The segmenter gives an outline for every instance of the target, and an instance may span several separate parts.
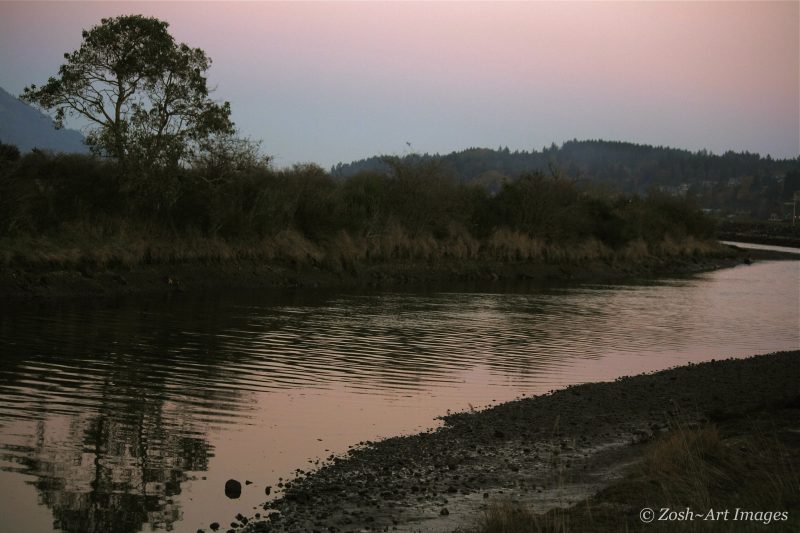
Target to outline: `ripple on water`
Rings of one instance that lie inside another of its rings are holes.
[[[50,309],[22,308],[0,315],[0,487],[12,491],[35,479],[42,503],[58,516],[83,516],[86,494],[125,495],[133,512],[143,513],[138,526],[195,531],[202,523],[181,521],[180,516],[205,516],[205,507],[219,506],[214,487],[235,473],[256,472],[264,482],[305,464],[308,457],[377,435],[416,430],[449,408],[462,409],[575,383],[616,377],[706,359],[800,348],[798,262],[766,262],[684,278],[637,285],[599,284],[522,293],[392,293],[311,295],[307,293],[265,297],[258,292],[234,297],[182,298],[161,302],[128,302],[118,307],[64,306]],[[21,516],[40,505],[36,498],[18,508],[0,505],[0,515]],[[170,505],[135,499],[144,486],[161,502],[179,502]],[[196,479],[208,475],[208,485]]]

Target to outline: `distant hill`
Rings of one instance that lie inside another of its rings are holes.
[[[652,187],[674,187],[687,184],[728,182],[748,177],[775,177],[800,168],[800,158],[777,160],[754,153],[729,151],[721,155],[712,154],[704,150],[696,152],[680,149],[623,142],[598,140],[571,140],[559,146],[554,144],[539,151],[511,151],[507,148],[472,148],[447,154],[411,154],[400,158],[403,162],[434,161],[462,181],[489,184],[504,179],[514,180],[522,173],[537,171],[548,173],[556,171],[571,179],[611,185],[626,192],[645,192]],[[336,177],[348,177],[363,171],[388,171],[389,167],[379,155],[346,164],[340,163],[331,168],[331,174]]]
[[[58,130],[54,128],[52,119],[46,115],[0,88],[0,142],[15,145],[24,153],[36,148],[48,150],[55,152],[78,153],[87,153],[88,149],[83,142],[84,138],[82,134],[75,130],[66,129]]]
[[[559,146],[554,144],[539,151],[511,151],[507,148],[472,148],[447,154],[412,154],[399,158],[405,164],[426,162],[437,164],[442,172],[448,173],[461,182],[480,184],[492,192],[498,192],[505,182],[515,181],[522,174],[535,171],[557,174],[582,186],[597,186],[627,193],[645,194],[656,189],[667,194],[693,199],[699,206],[712,212],[766,218],[785,218],[792,208],[786,206],[800,189],[800,158],[777,160],[754,153],[729,151],[719,156],[703,150],[695,152],[673,148],[603,140],[571,140]],[[340,163],[330,169],[335,178],[346,178],[362,172],[390,172],[391,168],[380,155],[346,164]]]

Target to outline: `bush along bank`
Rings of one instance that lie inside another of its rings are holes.
[[[707,268],[736,254],[714,241],[714,223],[685,201],[657,194],[642,198],[578,188],[573,182],[556,174],[529,173],[505,184],[496,194],[478,186],[464,184],[432,162],[406,165],[388,158],[390,173],[364,173],[338,181],[315,165],[301,165],[277,171],[264,162],[162,169],[143,176],[125,175],[114,162],[81,155],[54,155],[35,151],[24,156],[0,149],[0,281],[5,293],[45,294],[60,286],[66,291],[126,292],[158,287],[187,287],[193,279],[199,284],[328,285],[379,280],[523,277],[570,278],[585,272],[648,272]]]

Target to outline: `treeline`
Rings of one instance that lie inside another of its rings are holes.
[[[74,154],[55,155],[38,151],[23,155],[13,147],[0,144],[0,235],[4,264],[28,261],[121,263],[250,258],[285,260],[347,268],[367,262],[460,260],[571,261],[705,253],[716,249],[701,242],[714,236],[714,224],[696,208],[682,200],[657,194],[646,197],[593,193],[578,189],[572,181],[540,172],[528,172],[506,183],[494,194],[483,187],[461,182],[451,171],[434,161],[409,162],[386,157],[387,172],[362,172],[347,179],[336,179],[316,165],[301,165],[278,171],[265,160],[213,161],[145,176],[127,177],[113,160]]]
[[[646,194],[654,188],[669,194],[692,198],[701,207],[729,213],[744,212],[752,216],[765,218],[783,211],[782,203],[791,200],[794,192],[800,190],[800,158],[779,160],[747,152],[738,153],[730,151],[718,156],[704,150],[696,152],[665,147],[599,140],[580,141],[574,140],[559,146],[554,145],[531,151],[510,151],[506,146],[495,149],[475,148],[443,155],[413,154],[402,157],[407,162],[436,161],[463,182],[479,183],[493,191],[499,190],[503,183],[527,172],[550,172],[555,170],[578,183],[600,184],[625,193]],[[345,177],[364,171],[388,172],[388,167],[380,157],[372,157],[347,164],[338,163],[330,170],[334,176]]]

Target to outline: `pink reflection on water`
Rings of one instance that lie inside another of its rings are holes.
[[[520,396],[545,393],[572,383],[607,380],[692,362],[800,347],[800,261],[760,263],[704,274],[696,278],[641,285],[583,286],[542,292],[343,295],[316,304],[191,306],[126,315],[124,310],[111,310],[103,320],[123,322],[105,333],[114,335],[114,358],[84,353],[90,320],[83,315],[35,316],[0,331],[14,334],[17,347],[26,341],[24,329],[39,340],[43,323],[62,348],[49,358],[41,356],[51,344],[39,345],[15,366],[1,367],[0,440],[4,452],[0,485],[16,496],[0,502],[0,512],[10,524],[46,524],[50,510],[85,513],[99,464],[108,479],[154,496],[158,503],[146,520],[160,530],[171,519],[176,531],[194,531],[214,521],[224,523],[268,499],[263,490],[333,454],[341,454],[357,442],[422,431],[440,424],[435,418],[447,412],[481,408]],[[224,497],[224,483],[230,478],[253,481],[236,501]],[[70,348],[69,332],[81,332],[75,358],[59,355]],[[119,344],[129,328],[142,353]],[[163,328],[150,340],[140,332]],[[148,358],[160,345],[164,353]],[[118,485],[115,498],[126,493]]]

